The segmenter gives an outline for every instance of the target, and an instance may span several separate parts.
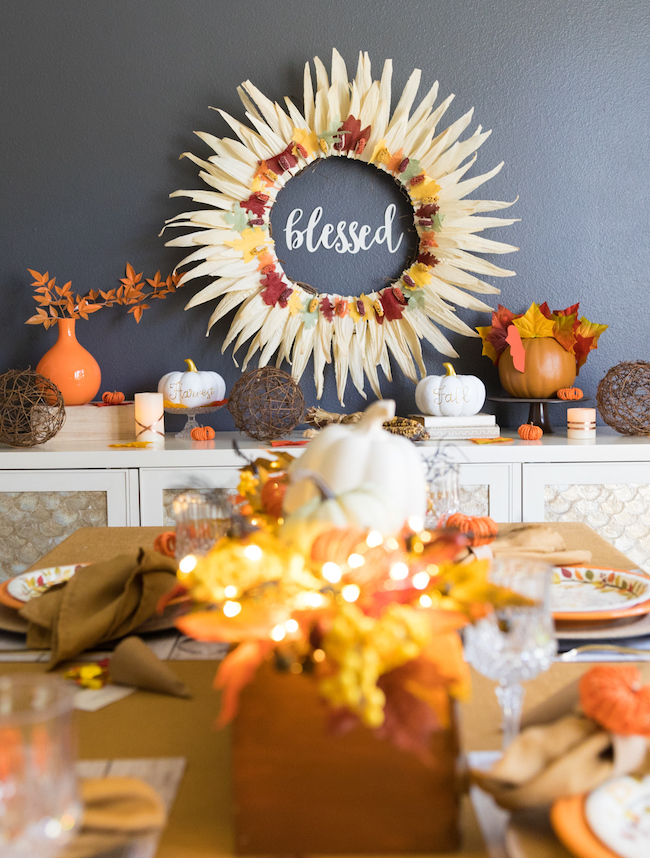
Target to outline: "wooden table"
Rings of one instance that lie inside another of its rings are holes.
[[[216,667],[215,662],[173,662],[173,669],[192,691],[190,701],[140,691],[95,713],[77,713],[80,758],[96,758],[182,756],[187,759],[187,768],[158,851],[158,858],[215,858],[231,854],[233,841],[230,820],[229,735],[227,730],[218,731],[213,727],[220,700],[211,686]],[[39,561],[35,568],[79,562],[97,561],[152,545],[154,537],[165,529],[158,527],[135,528],[83,528],[64,541]],[[500,747],[499,710],[492,682],[474,672],[472,700],[461,708],[461,735],[464,750],[494,749]],[[633,563],[584,524],[556,524],[569,548],[591,548],[596,565],[626,569],[634,567]],[[582,674],[586,665],[557,663],[546,673],[526,684],[525,709],[533,706]],[[488,854],[469,803],[465,801],[462,813],[463,845],[457,856],[487,858]],[[0,673],[43,672],[43,664],[0,664]]]

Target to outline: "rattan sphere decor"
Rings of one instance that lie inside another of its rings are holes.
[[[10,370],[0,376],[0,442],[19,447],[30,447],[43,443],[56,435],[65,421],[65,409],[62,393],[54,383],[47,378],[29,369],[27,370]]]
[[[650,435],[650,362],[644,361],[621,362],[611,368],[600,382],[597,389],[597,399],[598,409],[604,422],[622,434],[631,435]]]
[[[235,384],[228,395],[228,407],[233,417],[237,429],[258,440],[268,441],[280,438],[295,428],[303,419],[305,403],[301,389],[288,373],[273,367],[262,367],[245,373]]]

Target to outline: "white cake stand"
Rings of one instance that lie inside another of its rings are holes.
[[[166,413],[185,416],[187,417],[187,422],[181,431],[175,434],[175,438],[180,439],[191,439],[191,433],[192,429],[202,426],[196,420],[197,415],[217,412],[227,404],[227,399],[219,404],[185,408],[164,407]]]

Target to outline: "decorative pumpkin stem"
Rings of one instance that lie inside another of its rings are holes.
[[[197,372],[197,369],[195,364],[192,359],[185,359],[184,363],[185,362],[187,366],[189,372]]]
[[[445,368],[446,372],[446,376],[455,376],[457,375],[455,370],[451,363],[447,362],[443,363],[443,368]]]
[[[305,479],[311,480],[319,491],[321,496],[321,501],[334,499],[336,495],[321,475],[314,471],[304,468],[299,468],[292,472],[292,481],[299,481]]]

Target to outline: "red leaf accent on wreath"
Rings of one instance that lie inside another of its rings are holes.
[[[379,293],[379,299],[383,308],[385,318],[389,321],[393,321],[401,319],[403,314],[403,303],[397,299],[394,289],[388,288]]]
[[[328,296],[324,296],[320,303],[320,309],[324,316],[327,321],[333,321],[335,309],[329,300]]]
[[[293,143],[290,143],[288,147],[282,152],[266,161],[268,168],[278,175],[281,175],[289,169],[297,166],[298,161],[292,151],[293,147]]]
[[[333,147],[338,151],[349,151],[354,150],[358,143],[362,138],[369,139],[371,131],[371,126],[361,129],[361,121],[350,114],[338,130],[335,136],[339,138]]]
[[[569,307],[564,310],[554,310],[553,314],[557,316],[567,316],[575,314],[577,315],[579,308],[579,302]]]
[[[422,263],[430,267],[433,267],[439,263],[439,259],[435,256],[431,254],[425,252],[418,255],[417,262]]]
[[[252,194],[247,200],[240,202],[240,207],[254,215],[261,216],[265,213],[266,203],[260,199],[256,194]]]
[[[548,319],[552,319],[552,314],[548,306],[548,304],[546,301],[542,303],[544,304],[539,305],[539,309],[543,316]]]
[[[282,276],[274,270],[268,273],[267,276],[260,281],[265,288],[261,295],[262,299],[267,305],[272,306],[279,302],[281,297],[287,288],[287,285]],[[285,302],[283,306],[286,306],[286,300]]]

